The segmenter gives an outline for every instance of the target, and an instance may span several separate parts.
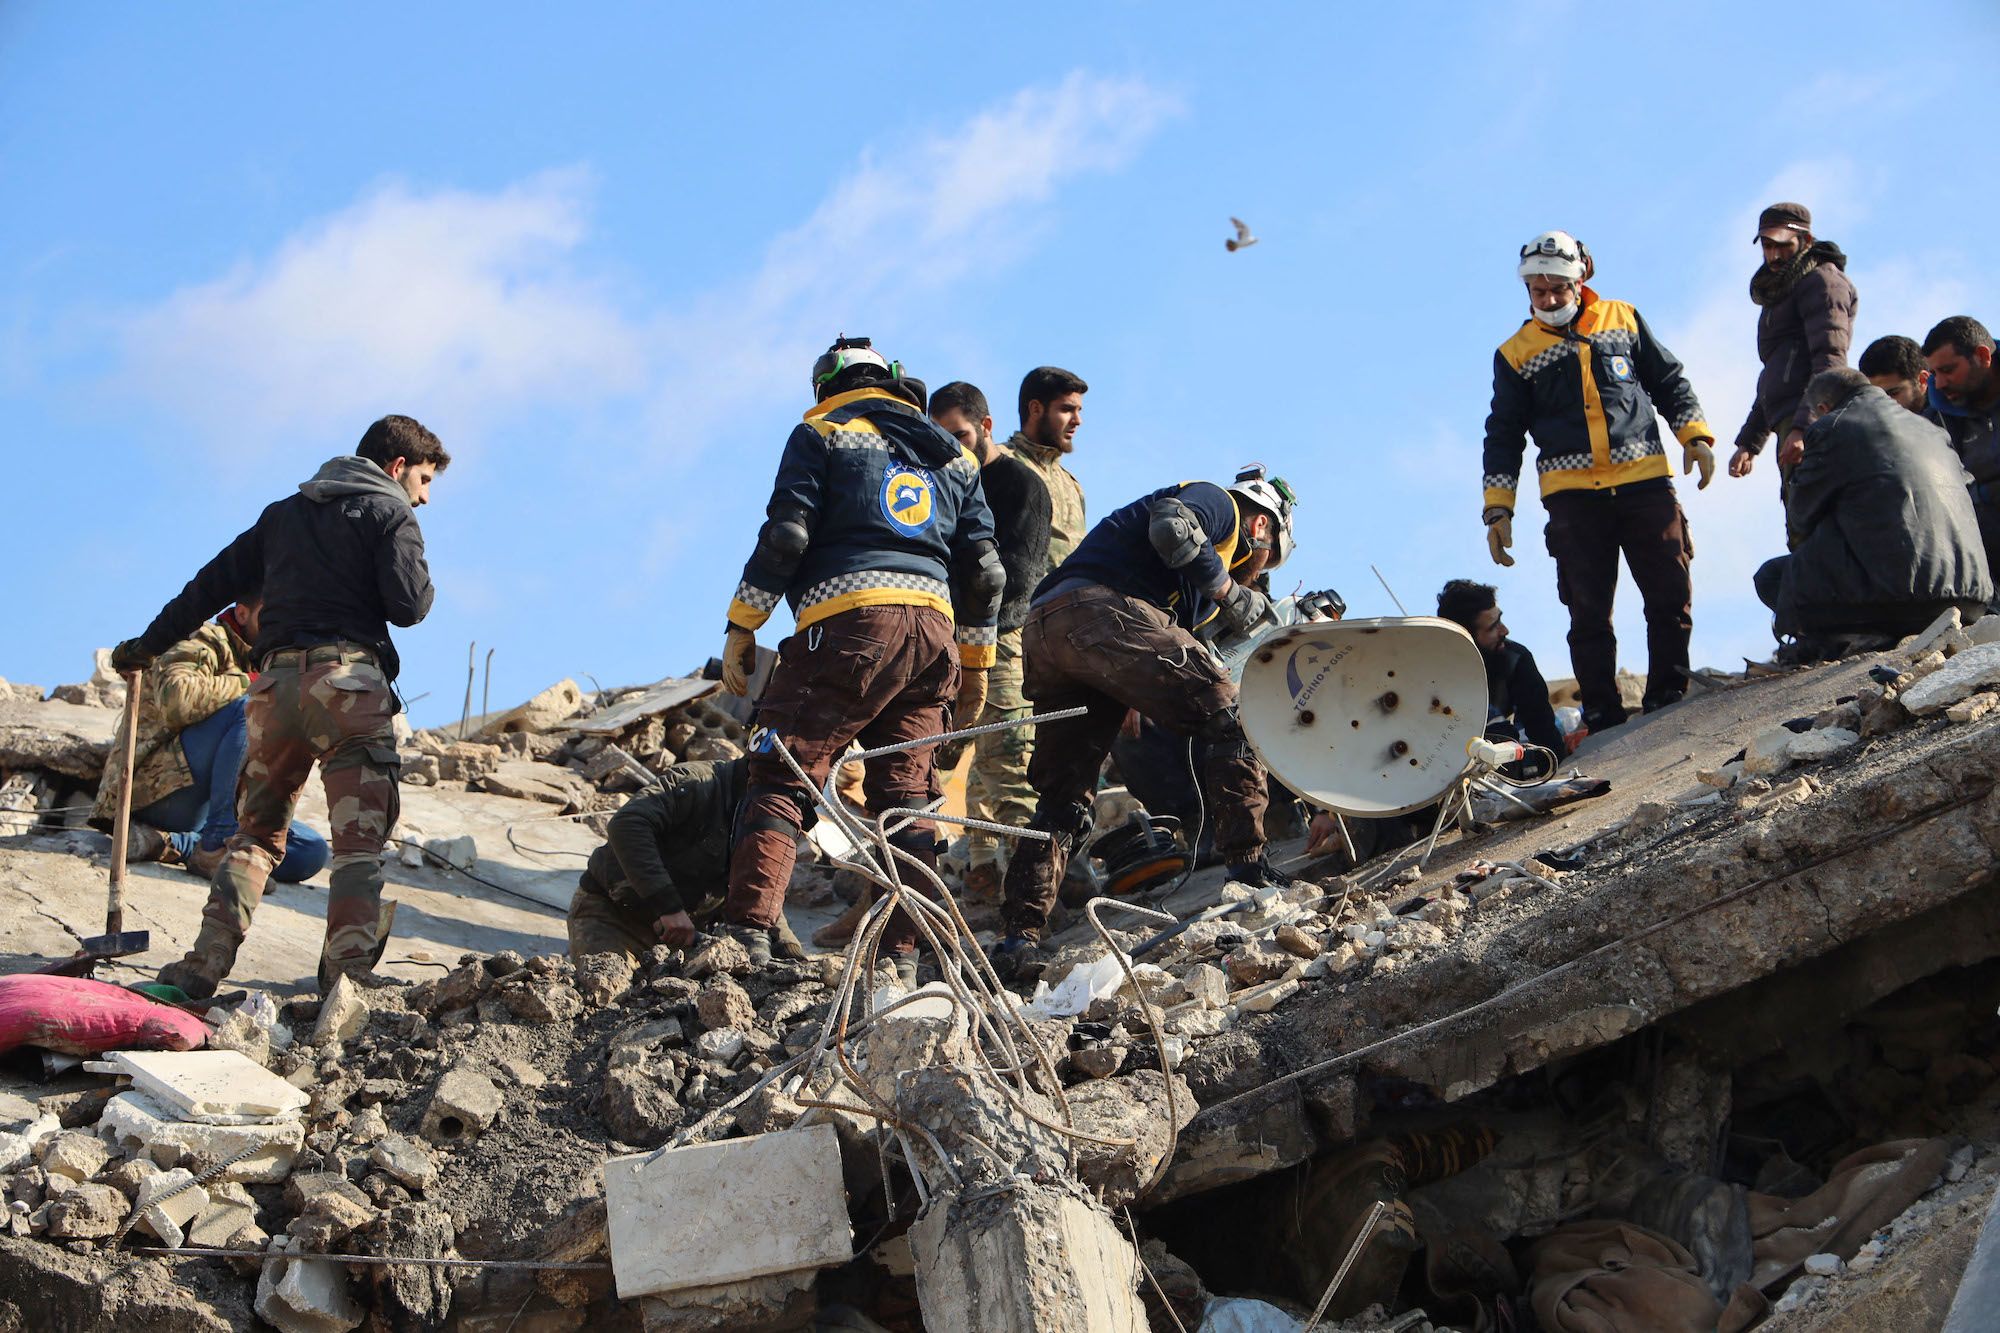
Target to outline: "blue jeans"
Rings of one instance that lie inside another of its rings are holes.
[[[184,860],[197,846],[211,851],[224,845],[237,831],[235,804],[237,782],[247,748],[244,699],[237,699],[208,718],[183,730],[178,737],[195,783],[132,813],[134,818],[168,833],[169,840]],[[332,853],[324,837],[296,820],[290,826],[285,857],[272,876],[285,883],[300,883],[326,867]]]

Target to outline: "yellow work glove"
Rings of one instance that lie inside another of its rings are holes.
[[[977,725],[986,703],[988,691],[988,673],[986,669],[962,667],[960,684],[953,711],[954,730]]]
[[[1487,523],[1487,541],[1492,559],[1498,565],[1510,567],[1516,563],[1508,551],[1512,544],[1511,513],[1503,509],[1488,510]]]
[[[1712,480],[1716,465],[1712,446],[1707,440],[1697,438],[1684,445],[1684,475],[1692,474],[1698,466],[1700,478],[1696,489],[1705,489]]]
[[[728,629],[721,658],[723,687],[732,695],[746,696],[749,686],[749,677],[756,665],[756,643],[753,631],[731,624]]]

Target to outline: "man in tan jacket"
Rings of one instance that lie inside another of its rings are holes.
[[[235,804],[237,781],[246,749],[245,699],[251,686],[251,647],[259,629],[260,602],[245,599],[157,657],[143,675],[134,770],[130,858],[178,864],[204,879],[211,878],[237,825]],[[273,876],[284,883],[302,882],[324,868],[331,854],[325,838],[296,819],[291,825],[286,854]],[[115,758],[106,768],[90,822],[107,829],[114,819],[125,773]],[[122,725],[112,755],[122,754]]]

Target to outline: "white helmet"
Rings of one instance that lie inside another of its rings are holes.
[[[1588,250],[1575,238],[1563,230],[1544,231],[1521,248],[1518,275],[1524,281],[1532,275],[1541,274],[1559,278],[1579,285],[1588,278],[1592,267]]]
[[[1234,496],[1247,501],[1274,516],[1277,529],[1271,547],[1271,557],[1266,568],[1274,568],[1284,563],[1294,548],[1293,515],[1297,496],[1282,478],[1267,478],[1262,464],[1252,463],[1240,469],[1235,480],[1227,489]]]

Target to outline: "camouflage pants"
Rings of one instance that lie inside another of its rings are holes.
[[[1024,826],[1032,815],[1036,794],[1026,775],[1034,738],[1034,728],[1023,727],[976,737],[967,782],[968,813],[971,817],[1017,827]],[[982,724],[1027,717],[1032,712],[1023,690],[1021,631],[1017,629],[999,635],[996,664],[988,672],[988,693],[985,710],[977,721]],[[999,863],[999,836],[976,830],[968,835],[968,864],[974,866]]]
[[[235,943],[242,941],[274,867],[282,860],[298,797],[317,762],[330,809],[332,858],[324,956],[337,962],[376,953],[383,878],[379,858],[399,815],[398,759],[392,723],[397,704],[390,684],[370,654],[345,644],[284,651],[269,656],[246,701],[247,753],[237,791],[239,829],[215,875],[203,917]]]

